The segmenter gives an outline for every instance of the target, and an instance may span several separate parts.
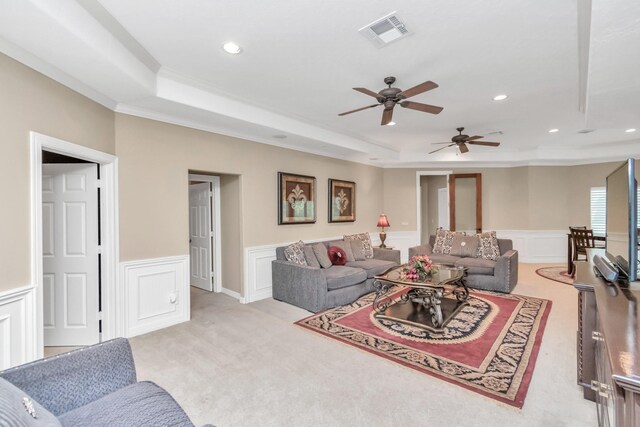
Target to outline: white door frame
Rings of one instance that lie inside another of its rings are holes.
[[[221,234],[220,211],[220,176],[196,174],[189,173],[188,177],[189,181],[197,181],[210,182],[211,184],[213,196],[213,207],[212,212],[214,219],[212,225],[214,234],[214,238],[212,246],[214,254],[212,262],[214,277],[214,283],[213,292],[222,292],[221,255]]]
[[[440,176],[445,175],[447,176],[453,173],[453,171],[416,171],[416,190],[417,212],[417,229],[418,239],[421,240],[423,235],[421,233],[422,229],[421,194],[420,180],[422,176]],[[449,191],[449,184],[447,178],[447,191]],[[447,212],[449,212],[449,207],[447,204]]]
[[[31,202],[31,274],[36,298],[35,321],[35,354],[26,356],[29,360],[43,357],[43,307],[42,276],[43,272],[42,227],[42,150],[69,156],[100,164],[101,202],[101,229],[102,242],[101,262],[102,288],[101,292],[102,310],[102,333],[101,337],[103,341],[124,335],[124,319],[125,311],[119,302],[124,298],[118,287],[119,238],[118,233],[118,160],[116,156],[34,132],[30,132]]]

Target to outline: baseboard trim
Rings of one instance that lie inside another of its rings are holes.
[[[238,300],[240,303],[244,304],[245,302],[245,298],[244,298],[236,291],[230,290],[226,288],[222,287],[220,292],[231,297]]]
[[[120,287],[120,305],[123,309],[124,313],[125,336],[131,337],[147,333],[190,320],[189,255],[121,262],[120,267],[121,274]]]

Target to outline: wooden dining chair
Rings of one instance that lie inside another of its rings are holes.
[[[571,274],[572,278],[575,274],[575,262],[580,260],[578,256],[584,256],[584,260],[587,261],[587,249],[595,247],[593,232],[593,230],[581,227],[570,227],[570,231],[573,242],[573,265]]]

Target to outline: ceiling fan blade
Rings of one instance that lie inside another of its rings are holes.
[[[368,89],[364,88],[352,88],[355,90],[364,94],[371,96],[375,98],[380,98],[380,95]]]
[[[469,150],[465,143],[461,143],[460,145],[459,143],[459,148],[461,153],[467,153]]]
[[[367,109],[379,106],[380,104],[375,104],[353,110],[338,114],[339,116],[343,116],[349,114],[361,111]]]
[[[383,126],[386,125],[392,121],[393,112],[393,108],[389,108],[391,109],[384,109],[382,117],[381,125]]]
[[[483,138],[483,136],[479,136],[475,135],[477,136],[472,136],[465,139],[466,143],[467,142]]]
[[[500,145],[500,143],[499,142],[481,141],[467,141],[468,144],[477,145],[491,146],[496,147]]]
[[[450,141],[446,141],[448,142],[435,142],[430,144],[452,144],[452,142]]]
[[[454,145],[457,145],[454,143],[450,143],[448,146],[442,147],[432,151],[427,154],[432,154],[438,151],[442,150],[446,148],[448,148]]]
[[[434,89],[438,87],[438,85],[430,80],[425,82],[404,91],[397,95],[403,97],[408,98],[425,92]]]
[[[408,101],[402,101],[400,104],[402,107],[416,110],[433,114],[438,114],[444,109],[441,107],[420,103]]]

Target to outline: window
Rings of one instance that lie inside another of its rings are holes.
[[[604,236],[606,231],[606,187],[591,187],[591,227],[594,234]]]
[[[591,204],[591,227],[595,235],[600,235],[604,236],[606,232],[606,187],[592,187],[590,196]],[[640,218],[640,203],[637,204],[637,218]],[[640,199],[640,186],[637,190],[637,195],[639,201]]]

